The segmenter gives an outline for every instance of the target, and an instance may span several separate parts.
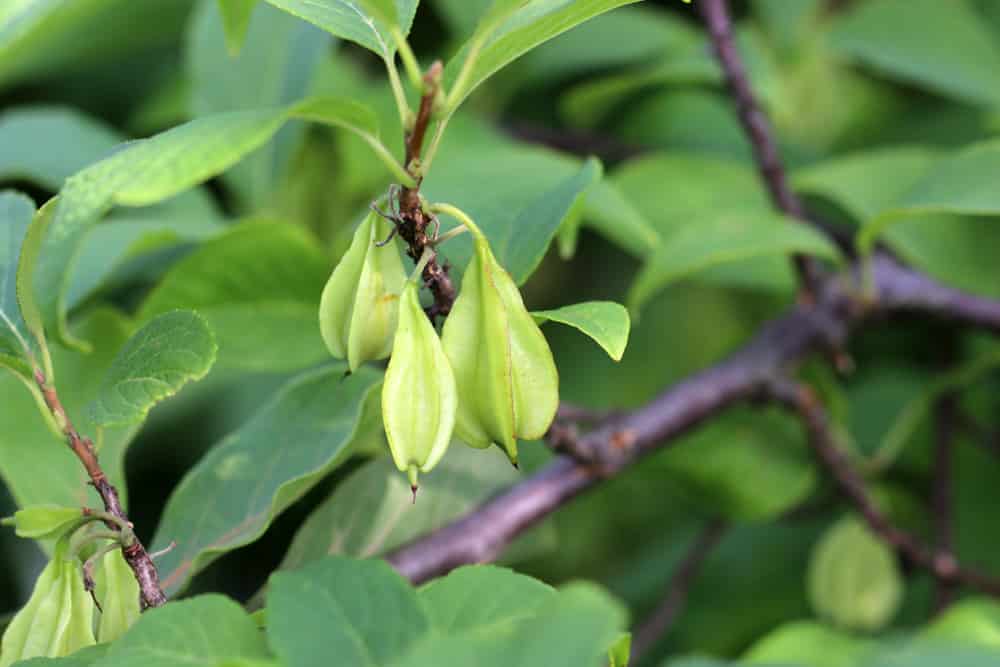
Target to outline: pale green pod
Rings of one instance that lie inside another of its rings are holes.
[[[452,365],[460,398],[455,433],[458,438],[475,447],[485,447],[495,443],[504,449],[513,463],[517,464],[517,439],[534,439],[542,437],[554,418],[558,403],[558,373],[546,340],[524,305],[516,284],[495,258],[484,236],[476,234],[474,255],[463,277],[462,289],[444,326],[442,338],[445,351]]]
[[[140,590],[134,574],[126,562],[120,549],[116,549],[103,556],[100,570],[97,575],[97,593],[101,606],[97,637],[100,642],[104,643],[113,641],[125,633],[139,618],[141,612],[140,605]]]
[[[429,472],[440,460],[448,447],[454,427],[458,400],[454,376],[438,335],[419,303],[417,283],[410,281],[405,286],[401,297],[399,322],[394,341],[392,355],[385,375],[382,393],[382,414],[387,437],[395,464],[410,477],[411,486],[416,489],[418,472]]]
[[[365,361],[386,358],[390,353],[398,315],[398,298],[406,279],[404,268],[395,245],[377,246],[376,242],[387,237],[391,231],[391,224],[373,212],[368,215],[355,232],[351,245],[333,272],[322,293],[319,314],[321,334],[332,355],[338,358],[346,358],[352,373]]]
[[[96,643],[93,631],[94,602],[84,588],[80,562],[75,558],[64,558],[64,549],[57,547],[57,553],[41,573],[27,604],[16,615],[7,628],[0,643],[0,667],[7,667],[17,661],[35,657],[61,657]]]

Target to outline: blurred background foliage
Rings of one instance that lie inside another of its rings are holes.
[[[481,219],[510,215],[575,172],[586,156],[599,156],[605,180],[589,192],[578,241],[552,250],[524,288],[529,308],[541,309],[589,299],[630,300],[635,321],[628,351],[617,364],[572,328],[545,327],[560,370],[563,399],[594,408],[637,407],[667,385],[725,356],[795,297],[787,259],[777,254],[698,267],[631,300],[629,292],[644,263],[675,233],[730,211],[762,214],[770,208],[694,9],[675,1],[646,1],[603,15],[529,53],[478,89],[450,128],[425,189],[443,194]],[[118,479],[127,479],[129,512],[143,540],[151,540],[173,488],[211,448],[261,410],[291,377],[328,360],[314,320],[321,287],[367,206],[391,179],[359,138],[295,121],[224,176],[159,206],[116,210],[89,235],[71,285],[72,325],[96,345],[92,355],[60,350],[58,363],[70,410],[79,409],[127,333],[154,314],[176,307],[196,308],[212,323],[220,343],[219,362],[208,378],[158,408],[139,432],[106,433],[102,456]],[[568,506],[520,542],[507,556],[521,570],[554,583],[584,577],[603,583],[641,619],[657,600],[687,544],[706,521],[721,517],[732,525],[695,584],[685,613],[649,658],[687,652],[839,666],[821,646],[850,645],[842,654],[866,650],[867,635],[818,618],[807,584],[811,558],[847,510],[814,467],[797,424],[775,410],[736,409]],[[351,96],[378,110],[386,146],[401,149],[396,111],[377,58],[261,2],[253,14],[246,43],[237,57],[228,55],[217,5],[210,0],[43,0],[21,16],[17,0],[0,5],[0,181],[45,202],[67,176],[113,151],[118,143],[219,111],[278,106],[317,92]],[[935,159],[996,134],[1000,122],[1000,4],[993,0],[758,0],[734,3],[740,42],[755,90],[772,118],[793,182],[813,212],[848,234],[920,179]],[[838,378],[819,363],[807,369],[857,456],[882,458],[871,479],[880,502],[902,526],[927,534],[931,438],[930,402],[944,390],[960,389],[960,410],[983,429],[961,431],[955,477],[960,557],[1000,574],[1000,537],[990,508],[998,502],[996,459],[980,445],[991,441],[1000,387],[994,341],[947,325],[902,320],[873,325],[851,343],[856,372]],[[196,576],[187,591],[219,590],[248,600],[282,561],[289,568],[331,549],[362,556],[379,553],[460,513],[516,477],[496,456],[472,460],[463,450],[429,477],[414,515],[398,514],[408,492],[383,460],[352,463],[320,479],[252,544],[229,553]],[[887,229],[881,240],[899,256],[948,284],[1000,298],[1000,228],[990,216],[941,215],[910,218]],[[0,458],[9,493],[4,505],[41,499],[33,481],[46,475],[45,457],[63,456],[15,380],[0,377]],[[451,55],[474,25],[484,0],[424,0],[409,38],[422,62]],[[0,606],[11,611],[24,599],[43,556],[5,530],[0,533]],[[877,627],[885,637],[901,636],[928,622],[932,585],[921,572],[901,571],[900,602]],[[523,447],[529,473],[550,456],[539,443]],[[356,513],[374,519],[330,536],[331,526]],[[16,460],[27,444],[39,459]]]

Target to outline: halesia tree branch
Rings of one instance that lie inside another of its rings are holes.
[[[676,384],[639,409],[615,417],[576,440],[570,447],[574,455],[560,455],[543,469],[452,524],[395,551],[387,558],[400,572],[414,582],[423,582],[461,565],[495,560],[510,541],[580,494],[619,473],[645,455],[671,445],[678,438],[736,403],[766,397],[768,389],[813,353],[844,345],[852,331],[870,319],[904,313],[922,315],[969,325],[1000,333],[1000,303],[949,288],[885,256],[877,255],[872,259],[872,273],[877,299],[873,303],[859,296],[857,269],[828,277],[821,285],[816,303],[799,305],[764,326],[748,344],[728,358]]]
[[[91,440],[80,435],[71,422],[58,396],[55,387],[50,384],[41,370],[35,369],[35,380],[53,417],[62,430],[68,445],[84,467],[92,484],[101,498],[106,512],[131,525],[121,506],[117,490],[109,481],[99,463],[96,451]],[[132,570],[140,588],[141,604],[143,609],[160,606],[166,602],[166,597],[162,590],[155,565],[140,541],[135,537],[129,545],[122,548],[124,559]],[[108,529],[119,531],[118,526],[109,523]]]

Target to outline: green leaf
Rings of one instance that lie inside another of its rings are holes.
[[[335,36],[355,43],[376,53],[388,63],[392,61],[397,48],[391,32],[397,27],[403,36],[408,35],[419,0],[394,0],[396,15],[391,17],[392,1],[383,0],[266,0],[271,4],[317,26]]]
[[[448,524],[501,490],[517,482],[518,476],[498,450],[479,451],[466,447],[452,447],[436,468],[427,475],[416,503],[411,503],[412,492],[404,476],[400,475],[390,459],[384,456],[369,462],[348,477],[320,507],[301,525],[282,563],[282,569],[294,569],[329,554],[341,554],[360,558],[382,555],[407,542]],[[373,443],[382,454],[387,446],[381,435]]]
[[[380,157],[391,162],[405,177],[405,172],[371,133],[371,127],[362,123],[368,119],[364,107],[352,102],[327,98],[310,98],[285,109],[228,112],[195,120],[145,140],[133,142],[124,149],[70,177],[60,194],[58,206],[45,239],[34,279],[36,296],[46,325],[54,325],[61,340],[72,341],[66,326],[68,279],[83,236],[112,205],[141,206],[157,203],[225,170],[265,142],[290,118],[307,118],[361,132]]]
[[[0,145],[5,146],[0,158],[0,180],[27,181],[54,192],[60,188],[66,178],[108,154],[113,147],[124,140],[117,132],[95,119],[69,108],[39,106],[15,108],[0,115]]]
[[[532,315],[537,323],[541,324],[547,321],[555,321],[575,328],[590,337],[602,347],[614,361],[620,361],[627,345],[630,327],[630,320],[627,309],[618,303],[606,301],[592,301],[565,306],[555,310],[533,311]]]
[[[996,664],[998,653],[995,649],[987,649],[956,644],[950,645],[937,645],[929,646],[917,644],[888,654],[870,662],[866,667],[911,667],[939,667],[945,665],[949,667],[990,667]]]
[[[22,317],[17,291],[17,271],[26,234],[35,212],[34,202],[26,196],[11,190],[2,190],[0,194],[0,225],[4,233],[0,240],[0,356],[0,367],[6,366],[14,370],[25,371],[20,364],[15,364],[14,360],[26,361],[26,354],[35,352],[32,337]],[[3,363],[3,358],[11,358],[11,363]]]
[[[186,72],[190,78],[189,107],[192,116],[199,117],[216,113],[246,109],[259,109],[294,103],[306,95],[320,64],[329,54],[332,40],[328,34],[273,7],[253,0],[244,27],[245,38],[238,56],[231,55],[225,13],[220,14],[217,3],[203,3],[196,9],[187,42],[185,56]],[[243,210],[260,210],[272,203],[276,192],[283,185],[296,149],[302,144],[307,129],[302,123],[292,123],[279,130],[273,140],[225,173],[223,178],[239,199]],[[236,5],[247,4],[245,0],[238,0]]]
[[[207,242],[174,264],[139,309],[139,321],[147,321],[160,314],[179,309],[195,310],[206,319],[218,342],[220,367],[262,370],[293,370],[327,359],[329,355],[321,339],[317,322],[319,298],[330,269],[329,262],[315,240],[299,226],[261,221],[241,223],[219,238]]]
[[[939,374],[927,385],[921,387],[917,396],[909,401],[896,415],[889,427],[882,437],[874,454],[868,462],[868,469],[874,471],[884,470],[893,464],[913,437],[918,429],[932,413],[934,402],[943,395],[960,390],[980,380],[1000,366],[1000,347],[991,347],[984,352],[946,373]]]
[[[235,57],[241,50],[246,38],[252,15],[257,4],[258,0],[217,0],[217,7],[222,20],[227,48],[230,55]]]
[[[225,552],[252,542],[261,536],[273,519],[347,458],[354,444],[378,427],[378,403],[381,374],[365,369],[345,378],[342,365],[307,373],[290,382],[254,418],[210,451],[185,477],[169,499],[152,548],[156,551],[176,540],[178,547],[161,557],[158,565],[165,590],[172,594],[179,590],[191,577]]]
[[[981,646],[985,648],[1000,649],[1000,605],[995,600],[979,598],[968,598],[959,601],[949,607],[920,631],[920,641],[935,642],[951,642]]]
[[[875,653],[877,645],[873,640],[856,637],[814,622],[794,622],[780,626],[756,642],[743,656],[747,664],[766,663],[776,665],[800,664],[812,667],[855,667],[868,662],[861,662]]]
[[[890,207],[913,186],[918,179],[925,174],[937,156],[937,151],[921,146],[907,146],[876,149],[842,157],[837,157],[794,172],[792,176],[792,183],[798,191],[830,200],[840,206],[859,223],[864,223]]]
[[[500,69],[535,47],[587,20],[619,6],[630,4],[637,0],[578,0],[568,3],[557,0],[530,0],[511,14],[514,2],[497,3],[499,10],[482,24],[482,32],[477,32],[447,65],[445,71],[445,81],[449,94],[447,104],[452,110],[458,107],[474,89]],[[501,20],[500,25],[493,29],[496,23],[495,19]]]
[[[523,284],[537,266],[560,226],[572,213],[579,196],[599,177],[599,162],[579,163],[550,151],[519,146],[497,146],[491,150],[491,160],[482,160],[479,154],[454,149],[441,153],[421,189],[429,202],[446,202],[455,204],[468,213],[488,238],[498,260],[518,284]],[[459,276],[471,257],[471,242],[467,235],[450,241],[441,248]]]
[[[493,566],[467,566],[456,569],[444,577],[434,580],[420,589],[419,595],[434,630],[443,635],[477,635],[485,637],[510,634],[515,630],[517,625],[534,618],[557,594],[555,589],[539,581],[505,568]]]
[[[192,311],[174,311],[157,316],[134,334],[119,352],[104,378],[101,393],[90,406],[91,420],[101,426],[123,425],[142,421],[154,405],[177,393],[186,382],[202,379],[216,359],[217,347],[213,334],[204,318]]]
[[[17,0],[0,4],[0,89],[22,82],[34,85],[49,77],[103,64],[121,67],[131,58],[172,41],[181,31],[191,6],[190,0],[147,0],[140,4],[129,0],[75,0],[71,3],[54,0]],[[114,39],[94,40],[94,35],[114,35]]]
[[[86,472],[65,445],[64,439],[53,432],[37,409],[34,397],[10,374],[0,374],[0,393],[4,398],[4,409],[0,411],[0,475],[10,490],[18,507],[47,504],[75,507],[99,506],[100,500],[90,484]],[[95,441],[103,468],[124,499],[123,457],[125,449],[135,433],[134,427],[101,429],[89,421],[86,407],[98,393],[101,379],[132,330],[132,324],[110,309],[100,309],[90,312],[78,322],[79,330],[96,342],[91,354],[82,354],[54,344],[51,349],[54,365],[58,369],[57,384],[61,401],[79,431]]]
[[[56,505],[49,504],[45,505],[34,505],[17,511],[13,516],[3,520],[3,525],[14,525],[16,534],[20,537],[32,539],[52,539],[61,537],[67,530],[75,524],[79,524],[84,515],[82,510],[78,507],[64,507]]]
[[[719,211],[737,209],[744,212],[763,212],[773,210],[758,176],[751,165],[704,155],[677,153],[658,153],[630,160],[610,175],[610,179],[620,192],[655,229],[661,240],[694,223],[690,219]]]
[[[1000,215],[1000,198],[994,186],[993,176],[1000,168],[1000,141],[992,140],[968,147],[951,156],[936,162],[923,172],[892,205],[866,220],[857,237],[857,242],[861,251],[868,254],[878,238],[889,225],[920,216],[943,214],[975,216]]]
[[[278,573],[272,576],[268,596],[268,638],[275,652],[287,667],[327,666],[332,655],[342,664],[375,667],[386,665],[406,653],[429,629],[427,616],[414,591],[404,579],[383,561],[357,561],[331,556],[292,573]]]
[[[150,667],[175,667],[179,665],[214,667],[222,660],[251,659],[265,659],[269,656],[264,639],[255,624],[237,603],[220,595],[204,595],[194,598],[172,602],[162,607],[147,611],[123,637],[109,645],[107,655],[96,663],[99,667],[130,667],[141,664]]]
[[[983,21],[965,0],[942,3],[935,0],[877,0],[856,5],[836,21],[832,29],[831,42],[836,50],[880,72],[963,101],[992,106],[1000,102],[1000,50]]]
[[[515,279],[522,283],[537,269],[555,233],[568,231],[571,237],[570,242],[574,248],[576,234],[586,194],[591,187],[601,179],[603,168],[597,158],[588,158],[577,173],[522,209],[515,221],[505,244],[493,239],[493,248],[498,257],[505,258],[505,266]]]
[[[653,295],[671,283],[701,271],[723,264],[763,257],[780,256],[802,253],[837,262],[841,257],[836,247],[819,232],[801,222],[773,213],[756,213],[726,212],[692,222],[667,239],[646,261],[629,292],[628,307],[634,314]]]
[[[660,235],[652,225],[621,192],[617,185],[608,180],[603,180],[589,188],[584,202],[583,221],[585,225],[594,229],[635,256],[643,257],[661,243]]]
[[[382,144],[378,137],[378,120],[373,111],[363,104],[347,98],[313,97],[292,106],[290,111],[294,117],[342,128],[351,131],[363,139],[403,185],[414,185],[412,178],[392,155],[390,151]]]
[[[831,526],[815,549],[808,574],[808,588],[811,603],[818,614],[839,626],[849,630],[876,631],[884,627],[896,613],[903,594],[903,582],[894,552],[859,519],[848,515]]]
[[[738,521],[759,521],[775,517],[804,501],[817,485],[817,474],[813,460],[803,442],[800,428],[794,421],[779,413],[754,411],[739,409],[711,422],[681,440],[656,458],[656,469],[667,475],[678,492],[698,506],[708,508],[714,513]]]

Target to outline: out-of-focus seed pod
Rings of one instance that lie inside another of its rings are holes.
[[[112,641],[124,634],[140,617],[140,590],[134,574],[124,559],[120,549],[114,549],[103,556],[97,578],[97,594],[101,607],[97,636],[100,642],[104,643]]]
[[[65,545],[59,545],[53,558],[44,568],[26,605],[17,613],[4,633],[0,647],[0,667],[7,667],[17,661],[35,657],[56,657],[68,655],[82,648],[96,643],[93,631],[94,602],[84,587],[80,562],[75,557],[67,558]]]
[[[18,510],[14,515],[3,520],[3,525],[13,525],[16,533],[19,537],[41,540],[59,538],[67,531],[80,523],[84,516],[82,509],[53,505],[37,505]]]
[[[451,363],[460,397],[455,430],[456,436],[471,446],[483,448],[495,443],[505,450],[513,463],[517,465],[517,439],[535,439],[543,436],[554,418],[558,403],[558,374],[547,341],[526,309],[516,284],[495,258],[485,237],[477,230],[473,230],[475,250],[462,282],[461,291],[443,328],[442,339],[445,351]]]
[[[408,473],[412,488],[416,491],[418,473],[430,471],[442,457],[450,443],[458,403],[454,377],[437,333],[419,303],[417,283],[411,280],[404,286],[400,306],[399,322],[394,341],[392,355],[385,376],[382,393],[382,410],[384,426],[394,461],[400,470]]]
[[[333,357],[348,359],[349,371],[353,372],[365,361],[386,358],[390,353],[398,315],[398,299],[407,278],[395,244],[378,247],[375,242],[388,236],[392,229],[389,222],[373,212],[368,215],[355,232],[351,245],[333,272],[322,293],[319,314],[321,334]]]

